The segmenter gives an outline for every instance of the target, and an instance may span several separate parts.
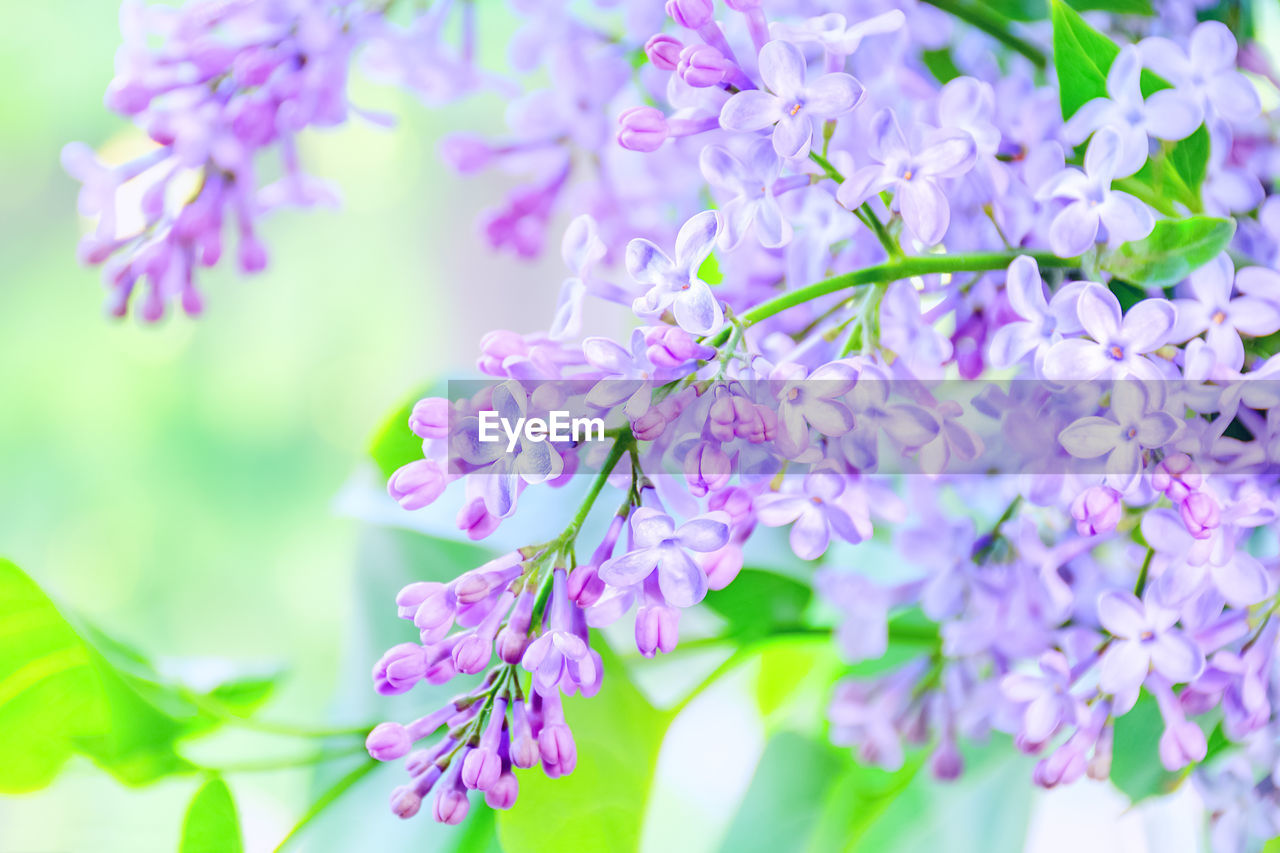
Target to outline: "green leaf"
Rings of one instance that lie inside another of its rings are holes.
[[[1104,11],[1112,14],[1125,15],[1153,16],[1155,12],[1150,0],[1069,0],[1071,6],[1078,11]]]
[[[787,731],[775,735],[768,743],[720,850],[727,853],[745,850],[767,850],[773,853],[798,853],[807,849],[832,781],[851,759],[824,742]]]
[[[437,386],[427,386],[409,395],[403,404],[385,418],[372,439],[369,452],[382,474],[388,478],[401,467],[423,457],[422,442],[409,428],[408,421],[415,404],[435,390]]]
[[[0,757],[0,792],[16,793],[40,789],[51,782],[73,752],[75,738],[100,733],[108,726],[108,710],[92,652],[35,582],[11,562],[0,560]]]
[[[715,285],[719,284],[723,281],[724,276],[714,252],[703,261],[698,270],[697,275],[702,281],[709,285]]]
[[[982,4],[1001,15],[1015,21],[1038,21],[1047,18],[1050,12],[1048,0],[982,0]],[[1114,14],[1149,16],[1155,15],[1150,0],[1068,0],[1069,5],[1077,11],[1104,11]]]
[[[1157,702],[1144,689],[1138,701],[1130,711],[1117,719],[1114,725],[1114,739],[1110,777],[1113,784],[1135,802],[1151,796],[1167,793],[1175,788],[1183,775],[1165,770],[1160,762],[1158,749],[1159,739],[1164,730],[1164,724]]]
[[[1061,0],[1051,0],[1054,64],[1058,75],[1061,109],[1064,120],[1069,118],[1084,104],[1097,97],[1106,97],[1106,74],[1119,51],[1119,47],[1110,39],[1090,27],[1079,14]]]
[[[661,743],[672,715],[656,710],[625,677],[623,664],[601,643],[596,643],[607,672],[600,692],[590,699],[577,696],[565,700],[565,714],[581,757],[572,775],[550,780],[539,768],[519,772],[520,794],[514,808],[497,816],[499,842],[506,853],[543,853],[548,850],[571,849],[576,853],[603,853],[638,849],[647,796]]]
[[[721,590],[710,592],[704,601],[707,607],[725,618],[728,624],[725,634],[731,637],[742,638],[761,637],[772,633],[779,628],[795,627],[802,624],[804,612],[812,597],[812,588],[796,580],[770,571],[744,568],[730,585]]]
[[[244,849],[234,800],[225,782],[218,776],[209,779],[197,792],[188,809],[184,820],[179,853],[243,853]]]
[[[1165,287],[1179,282],[1196,269],[1212,260],[1227,247],[1234,233],[1235,224],[1232,220],[1207,217],[1194,217],[1184,220],[1162,220],[1157,222],[1153,231],[1147,238],[1121,245],[1104,261],[1103,267],[1119,278],[1138,285],[1152,287]]]
[[[926,67],[940,84],[945,84],[958,77],[962,76],[962,72],[956,65],[950,51],[945,48],[934,50],[927,50],[922,53],[922,59]]]

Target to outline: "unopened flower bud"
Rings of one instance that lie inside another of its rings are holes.
[[[678,75],[689,85],[696,88],[704,88],[718,85],[723,82],[733,65],[717,48],[705,44],[694,44],[685,47],[681,52],[676,70]]]
[[[671,36],[659,33],[653,36],[647,41],[644,47],[645,54],[654,66],[665,71],[672,71],[676,69],[683,43]]]
[[[1082,536],[1092,536],[1110,532],[1116,528],[1122,514],[1123,506],[1120,493],[1114,489],[1106,486],[1093,486],[1081,493],[1071,504],[1071,515],[1076,520],[1078,533]]]
[[[1198,491],[1190,494],[1179,506],[1179,514],[1188,531],[1197,539],[1208,539],[1220,523],[1220,510],[1216,499],[1207,492]]]
[[[519,788],[518,782],[514,774],[508,770],[500,775],[497,781],[485,791],[485,802],[491,808],[503,810],[510,809],[517,799]]]
[[[668,0],[666,7],[667,14],[678,24],[683,27],[696,30],[712,22],[714,11],[711,0]]]
[[[415,435],[423,439],[442,439],[448,437],[449,429],[449,400],[439,397],[429,397],[418,401],[414,406],[410,416],[408,425]]]
[[[1186,453],[1176,453],[1162,459],[1151,474],[1151,484],[1154,489],[1165,494],[1175,503],[1183,501],[1193,492],[1199,489],[1203,483],[1203,476],[1191,458]]]
[[[668,137],[670,132],[665,115],[658,108],[647,106],[636,106],[623,112],[618,120],[621,127],[617,138],[620,145],[628,150],[646,152],[656,151]]]
[[[412,740],[407,730],[403,725],[393,722],[384,722],[375,727],[367,737],[365,746],[372,758],[379,761],[389,761],[399,759],[408,753],[412,745]]]
[[[381,695],[397,695],[408,691],[425,677],[426,665],[422,646],[412,643],[403,643],[389,649],[374,667],[373,675],[376,689]]]

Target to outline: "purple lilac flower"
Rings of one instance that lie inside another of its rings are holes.
[[[717,550],[728,542],[729,528],[724,520],[714,515],[692,519],[677,527],[671,517],[655,509],[641,507],[633,513],[631,523],[634,545],[628,552],[605,562],[599,569],[600,578],[613,586],[634,586],[656,571],[662,595],[669,604],[678,607],[690,607],[702,600],[707,590],[706,575],[690,555],[689,551],[705,553]]]
[[[1022,319],[1000,325],[990,340],[988,353],[994,367],[1009,367],[1027,356],[1032,355],[1036,374],[1043,373],[1043,360],[1050,347],[1064,335],[1081,332],[1077,316],[1077,302],[1084,283],[1075,281],[1059,289],[1047,300],[1044,294],[1044,284],[1035,260],[1027,256],[1020,256],[1009,265],[1005,290],[1011,309]]]
[[[950,207],[945,193],[939,183],[940,179],[962,175],[973,167],[976,157],[976,145],[968,132],[927,130],[919,146],[909,144],[892,110],[882,110],[873,117],[871,124],[871,145],[867,153],[880,165],[866,166],[853,173],[839,187],[837,198],[846,208],[856,209],[877,193],[888,190],[894,194],[893,208],[901,212],[904,222],[916,238],[928,246],[939,242],[946,233],[950,220]]]
[[[641,316],[657,314],[670,308],[679,326],[690,334],[707,335],[718,331],[723,323],[723,312],[718,301],[707,284],[698,277],[698,269],[713,250],[722,227],[721,215],[714,211],[705,211],[689,219],[681,228],[676,240],[674,261],[653,242],[640,238],[632,240],[627,246],[626,261],[628,271],[635,280],[650,287],[645,295],[636,299],[633,308]]]
[[[1158,385],[1121,380],[1111,386],[1110,417],[1088,416],[1074,421],[1059,434],[1060,443],[1074,457],[1088,459],[1106,456],[1105,477],[1107,484],[1123,494],[1134,485],[1143,466],[1142,455],[1144,449],[1160,448],[1172,442],[1182,427],[1181,422],[1163,410]]]
[[[1050,650],[1041,655],[1038,662],[1040,674],[1015,672],[1004,676],[999,683],[1003,694],[1021,707],[1022,723],[1019,732],[1019,745],[1027,751],[1037,750],[1064,726],[1082,722],[1087,716],[1084,702],[1070,692],[1075,679],[1066,656],[1057,650]]]
[[[1243,367],[1245,354],[1241,336],[1260,337],[1280,331],[1280,303],[1273,300],[1280,299],[1280,273],[1260,267],[1246,267],[1237,275],[1229,255],[1224,254],[1190,274],[1186,287],[1191,297],[1173,300],[1177,311],[1177,322],[1169,337],[1172,341],[1181,342],[1202,333],[1219,364],[1230,370],[1238,371]],[[1243,295],[1232,298],[1233,280]]]
[[[863,537],[847,510],[841,506],[840,499],[845,489],[845,479],[834,471],[818,471],[805,476],[802,490],[796,493],[775,493],[762,495],[756,502],[757,518],[762,524],[773,527],[791,525],[790,544],[796,555],[805,560],[815,560],[827,551],[832,531],[845,540],[855,544],[862,541]]]
[[[721,249],[733,250],[753,227],[761,245],[767,248],[780,248],[791,241],[792,227],[775,197],[775,183],[779,178],[781,163],[768,140],[759,140],[751,144],[744,163],[723,147],[712,145],[703,149],[700,159],[701,172],[709,184],[733,194],[721,207],[725,225],[720,241]]]
[[[1066,167],[1037,190],[1036,197],[1041,200],[1066,199],[1070,202],[1055,217],[1049,229],[1049,243],[1054,252],[1061,257],[1071,257],[1082,254],[1097,241],[1100,228],[1105,228],[1108,245],[1114,247],[1124,242],[1142,239],[1154,229],[1154,217],[1147,206],[1129,193],[1111,189],[1112,180],[1122,175],[1120,159],[1123,155],[1123,140],[1119,132],[1108,126],[1094,134],[1086,152],[1083,171]]]
[[[1174,626],[1178,619],[1178,612],[1163,608],[1150,601],[1141,601],[1130,593],[1120,590],[1109,590],[1098,598],[1098,617],[1101,624],[1114,638],[1100,659],[1099,687],[1109,693],[1135,693],[1151,669],[1173,682],[1182,683],[1192,681],[1204,669],[1204,654],[1192,639]]]
[[[815,131],[814,122],[838,117],[852,111],[866,97],[862,85],[850,75],[840,72],[825,74],[806,84],[806,65],[802,52],[791,43],[775,39],[761,48],[759,56],[759,73],[769,91],[754,89],[738,92],[724,104],[719,123],[725,130],[741,132],[757,131],[772,127],[773,147],[781,158],[794,158],[807,156]]]
[[[1177,313],[1173,305],[1165,299],[1144,299],[1122,315],[1118,299],[1110,290],[1091,282],[1082,289],[1076,304],[1078,323],[1092,339],[1070,338],[1054,344],[1046,353],[1043,366],[1044,375],[1051,380],[1080,381],[1103,378],[1153,381],[1161,378],[1160,371],[1148,356],[1169,341],[1175,325]]]
[[[1164,89],[1143,100],[1140,83],[1142,60],[1137,47],[1130,45],[1122,48],[1110,67],[1106,85],[1109,98],[1096,98],[1084,104],[1066,123],[1063,129],[1064,139],[1077,146],[1092,133],[1103,128],[1111,128],[1119,134],[1120,149],[1112,177],[1125,177],[1139,170],[1147,159],[1149,151],[1148,136],[1166,140],[1180,140],[1191,134],[1202,122],[1203,116],[1199,104],[1181,89]]]
[[[1216,113],[1232,121],[1241,122],[1254,118],[1262,110],[1257,92],[1247,78],[1236,69],[1237,42],[1230,30],[1222,22],[1211,20],[1197,25],[1191,34],[1187,50],[1166,38],[1154,36],[1143,39],[1138,48],[1143,65],[1173,85],[1180,94],[1197,104],[1206,115]]]

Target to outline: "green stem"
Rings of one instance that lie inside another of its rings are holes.
[[[1010,32],[1010,20],[978,5],[971,5],[961,0],[924,0],[929,4],[985,32],[1008,47],[1024,56],[1033,63],[1037,69],[1044,70],[1048,64],[1048,58],[1042,50],[1032,43]]]
[[[357,749],[322,751],[309,755],[280,759],[268,759],[215,766],[196,764],[203,771],[222,774],[278,771],[310,766],[334,760],[351,757],[365,753],[365,748],[362,746]]]
[[[574,517],[565,532],[565,542],[571,541],[576,535],[592,509],[597,498],[607,482],[608,478],[634,440],[628,429],[625,434],[620,436],[614,443],[602,467]]]
[[[858,209],[853,211],[854,215],[873,232],[891,259],[903,257],[903,253],[900,246],[868,203],[864,203]],[[810,159],[821,167],[826,175],[838,184],[845,182],[845,176],[838,170],[823,156],[812,150],[809,155]]]
[[[1137,581],[1135,585],[1134,592],[1135,596],[1141,598],[1145,589],[1148,578],[1149,569],[1154,555],[1154,548],[1148,547],[1146,554],[1142,563]]]
[[[1061,258],[1047,252],[1012,250],[1011,251],[931,255],[902,258],[879,265],[850,272],[785,293],[758,305],[738,316],[745,328],[790,308],[842,290],[876,282],[886,283],[925,274],[987,271],[1005,268],[1020,255],[1029,255],[1042,267],[1070,268],[1079,266],[1079,258]],[[706,342],[717,347],[726,342],[731,331],[726,327]]]
[[[369,759],[354,769],[328,789],[312,805],[300,820],[276,848],[276,853],[282,850],[304,828],[330,805],[376,768],[380,766],[379,762]]]

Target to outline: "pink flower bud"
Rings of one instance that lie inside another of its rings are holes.
[[[1179,506],[1179,514],[1191,535],[1197,539],[1208,539],[1220,523],[1220,510],[1217,502],[1213,496],[1207,492],[1198,491],[1190,493]]]
[[[743,567],[744,558],[741,546],[732,541],[721,549],[702,556],[699,561],[707,576],[708,588],[712,590],[719,590],[724,588],[735,579]]]
[[[648,106],[637,106],[624,111],[619,117],[620,130],[617,138],[620,145],[625,149],[642,152],[656,151],[668,137],[670,132],[665,115],[657,108]]]
[[[651,37],[644,46],[644,50],[649,60],[655,67],[665,71],[672,71],[676,68],[683,45],[680,41],[671,36],[660,33]]]
[[[402,819],[408,819],[416,815],[420,809],[422,798],[411,786],[400,786],[393,790],[390,797],[391,811],[398,817]]]
[[[1166,457],[1157,465],[1151,476],[1151,483],[1153,488],[1169,497],[1175,504],[1186,499],[1188,495],[1200,488],[1203,483],[1203,476],[1191,458],[1186,453],[1177,453]]]
[[[681,52],[676,70],[678,75],[689,85],[696,88],[704,88],[718,85],[723,81],[733,66],[719,50],[707,44],[692,44],[684,48]]]
[[[463,783],[467,788],[488,791],[497,783],[502,769],[501,760],[497,753],[491,749],[482,747],[471,750],[466,756],[462,764],[461,778]]]
[[[1076,520],[1078,533],[1082,536],[1092,536],[1110,532],[1114,530],[1120,519],[1123,509],[1120,493],[1114,489],[1106,486],[1093,486],[1081,493],[1071,504],[1071,515]]]
[[[712,22],[714,11],[711,0],[668,0],[666,7],[667,14],[682,27],[695,30]]]
[[[519,788],[518,781],[513,773],[508,771],[501,774],[496,783],[485,790],[485,802],[490,808],[504,810],[511,808],[517,799]]]
[[[392,474],[387,486],[388,493],[405,509],[410,511],[420,509],[430,505],[443,494],[447,485],[447,477],[436,461],[424,459],[409,463]]]
[[[652,441],[661,436],[666,427],[668,422],[660,408],[655,406],[651,408],[639,418],[635,419],[631,425],[633,433],[638,440],[645,441]]]
[[[442,788],[435,801],[433,815],[437,822],[452,825],[459,825],[465,817],[469,809],[469,802],[465,790],[461,790],[455,787]]]
[[[384,722],[375,727],[366,738],[366,748],[373,759],[380,761],[387,761],[399,759],[408,753],[412,745],[412,740],[407,730],[403,725],[393,722]]]
[[[732,474],[730,458],[720,447],[704,440],[689,450],[684,461],[684,471],[690,493],[696,497],[702,497],[726,486]]]
[[[439,397],[430,397],[418,401],[414,406],[408,422],[410,429],[419,437],[423,439],[443,439],[448,437],[449,429],[449,400]]]
[[[422,646],[414,643],[403,643],[395,646],[386,652],[374,667],[373,674],[376,690],[383,695],[397,695],[408,691],[425,677],[426,663]]]
[[[480,672],[488,666],[492,657],[492,641],[489,637],[476,632],[467,635],[454,646],[452,656],[453,662],[459,672],[465,674],[475,674]]]
[[[653,657],[656,652],[670,653],[678,644],[678,622],[679,614],[677,609],[664,605],[642,606],[637,613],[635,630],[637,649],[646,657]]]

